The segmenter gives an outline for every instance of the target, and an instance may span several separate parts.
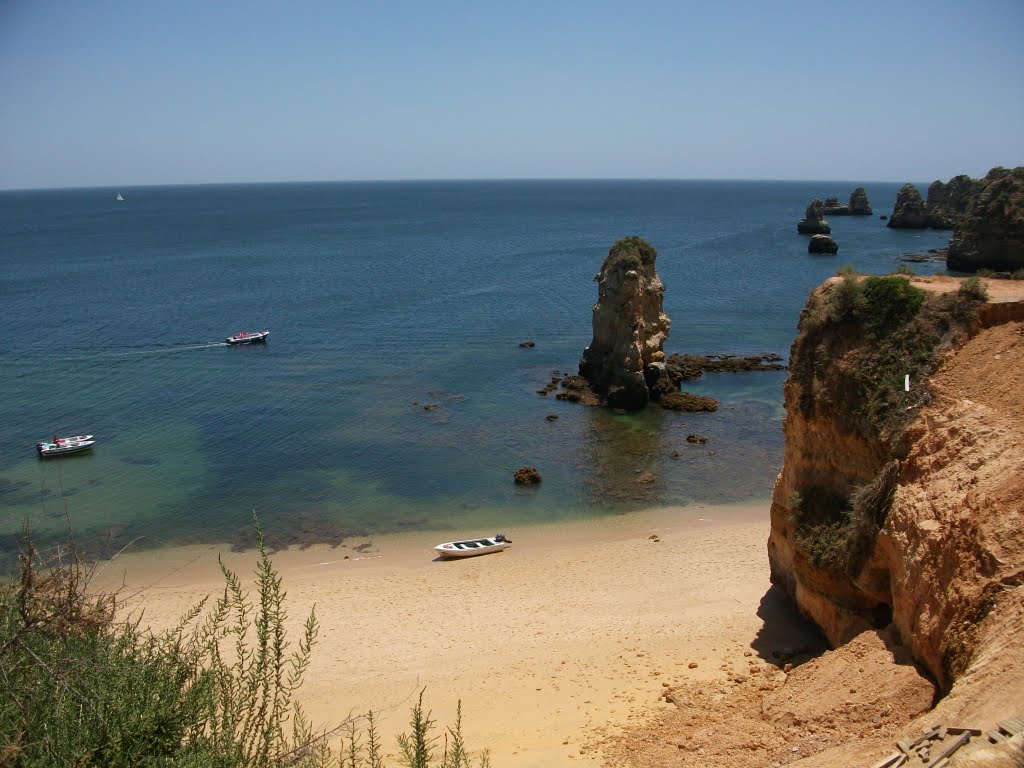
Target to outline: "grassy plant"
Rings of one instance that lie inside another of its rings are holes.
[[[844,277],[852,275],[855,276],[858,274],[855,268],[852,264],[844,264],[836,269],[835,275],[840,277]]]
[[[988,297],[988,291],[986,286],[978,276],[971,276],[963,280],[958,290],[959,293],[967,297],[981,301],[987,301]]]
[[[1024,280],[1024,268],[1021,268],[1014,271],[1010,274],[1010,278],[1014,280]]]
[[[158,635],[142,631],[138,621],[116,621],[115,595],[89,593],[90,570],[80,562],[71,546],[56,562],[42,563],[27,531],[17,580],[0,591],[0,765],[184,768],[319,768],[333,763],[344,768],[385,768],[374,714],[367,713],[365,739],[353,718],[332,730],[314,729],[293,698],[308,667],[319,625],[312,609],[295,648],[286,636],[285,591],[268,555],[262,531],[256,524],[258,548],[254,598],[250,598],[237,575],[219,563],[226,587],[211,607],[206,599],[187,612],[173,629]],[[407,766],[429,768],[435,739],[429,732],[435,721],[423,713],[423,691],[412,714],[413,733],[399,742],[408,746]],[[460,701],[455,725],[447,730],[452,744],[439,768],[471,768],[462,738]],[[327,741],[339,731],[347,735],[336,761]],[[485,751],[478,765],[490,765]]]
[[[602,274],[612,268],[635,269],[654,264],[658,254],[656,248],[640,237],[630,236],[616,241],[611,247],[602,265]]]
[[[865,305],[864,296],[856,273],[852,271],[842,272],[842,279],[833,288],[828,298],[827,311],[828,320],[838,323],[858,319],[864,312]]]

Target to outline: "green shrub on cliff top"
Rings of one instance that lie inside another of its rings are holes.
[[[658,255],[656,248],[640,237],[630,236],[619,240],[612,245],[602,265],[602,272],[613,266],[621,266],[627,269],[637,269],[643,266],[653,265]]]

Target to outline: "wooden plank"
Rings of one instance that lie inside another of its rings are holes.
[[[951,745],[947,747],[932,760],[925,768],[936,768],[943,759],[947,758],[969,742],[971,737],[970,733],[965,732],[960,735]]]
[[[897,748],[905,755],[909,758],[912,753],[913,744],[909,738],[904,737],[897,742]]]
[[[997,722],[997,726],[1011,736],[1024,731],[1024,721],[1019,718],[1008,718],[1008,719]]]
[[[908,757],[902,752],[896,752],[891,755],[883,759],[871,767],[874,768],[897,768],[905,763]]]
[[[914,748],[925,743],[926,742],[936,738],[942,738],[941,734],[947,729],[938,726],[923,734],[922,736],[910,743],[910,748]]]
[[[960,735],[965,733],[969,734],[973,737],[981,736],[983,733],[981,729],[951,726],[945,730],[951,735]]]
[[[1010,740],[998,730],[992,730],[987,733],[986,736],[988,740],[994,743],[1007,742]]]

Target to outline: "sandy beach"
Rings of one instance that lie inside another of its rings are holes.
[[[749,505],[694,509],[665,508],[602,520],[508,530],[513,546],[503,553],[456,561],[435,561],[430,548],[444,539],[435,534],[407,533],[346,542],[346,546],[279,552],[273,558],[288,593],[290,638],[297,643],[301,623],[314,604],[321,627],[311,666],[298,697],[314,722],[326,725],[372,708],[379,714],[384,746],[394,755],[396,734],[406,729],[410,705],[421,688],[439,726],[453,723],[457,700],[462,699],[464,735],[471,750],[489,747],[494,766],[513,768],[601,765],[597,740],[666,705],[659,699],[664,685],[725,676],[724,666],[746,654],[769,658],[773,650],[806,642],[807,632],[770,588],[765,544],[768,534],[768,502]],[[125,611],[143,611],[144,623],[157,630],[168,626],[201,597],[221,591],[216,548],[191,547],[148,553],[127,553],[102,567],[95,583],[102,588],[124,584]],[[252,554],[223,553],[230,567],[251,582]]]

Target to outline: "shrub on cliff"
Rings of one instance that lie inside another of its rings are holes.
[[[602,272],[614,267],[622,267],[628,269],[638,269],[642,266],[648,266],[654,264],[658,254],[656,248],[640,237],[632,236],[620,239],[612,245],[602,265]]]

